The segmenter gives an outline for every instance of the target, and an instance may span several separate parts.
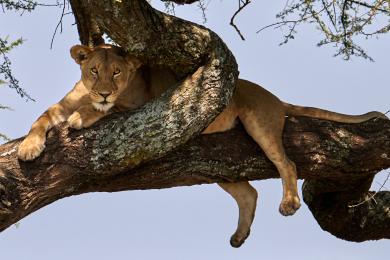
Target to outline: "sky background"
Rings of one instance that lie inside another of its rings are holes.
[[[240,249],[230,248],[229,240],[236,227],[238,211],[235,202],[216,185],[206,185],[158,190],[87,194],[60,200],[34,213],[20,221],[18,227],[12,226],[0,234],[0,256],[1,260],[138,259],[168,259],[172,260],[213,259],[308,259],[357,260],[388,259],[390,244],[388,240],[359,243],[347,242],[334,237],[320,228],[305,205],[292,217],[283,217],[277,212],[282,193],[281,180],[252,181],[259,193],[258,208],[250,236]],[[311,24],[300,28],[295,40],[284,46],[277,46],[282,40],[282,32],[278,29],[269,29],[259,34],[254,33],[260,28],[275,21],[275,14],[283,8],[285,1],[255,1],[237,17],[236,22],[247,40],[242,42],[228,21],[237,8],[237,1],[220,1],[210,1],[206,11],[207,21],[205,25],[218,33],[234,53],[239,65],[240,77],[260,84],[285,101],[291,103],[324,108],[345,113],[358,114],[373,110],[385,112],[390,109],[389,68],[390,53],[388,49],[390,45],[389,35],[362,43],[375,62],[354,58],[348,62],[332,56],[336,50],[330,47],[315,47],[321,35]],[[13,90],[0,86],[0,104],[11,106],[15,111],[0,111],[0,131],[15,139],[26,134],[34,120],[52,104],[58,102],[73,86],[80,76],[79,68],[70,57],[69,50],[72,45],[79,43],[73,16],[68,14],[64,19],[63,32],[56,36],[52,51],[49,46],[54,29],[59,19],[61,10],[54,7],[40,7],[35,11],[21,16],[12,12],[0,13],[0,33],[2,37],[9,35],[14,39],[21,36],[27,40],[24,44],[11,52],[12,68],[22,86],[37,102],[25,102]],[[202,24],[202,12],[194,5],[176,8],[176,15]],[[373,189],[378,189],[387,172],[383,172],[373,185]],[[158,0],[152,3],[159,8],[163,6]]]

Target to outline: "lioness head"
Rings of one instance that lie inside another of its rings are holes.
[[[141,65],[140,61],[124,52],[123,50],[118,47],[110,45],[103,45],[93,48],[82,45],[76,45],[71,48],[70,52],[73,59],[80,65],[82,74],[81,78],[84,85],[88,90],[93,106],[98,110],[106,112],[112,107],[113,107],[118,96],[126,89],[128,84],[133,78],[136,73],[136,71]]]

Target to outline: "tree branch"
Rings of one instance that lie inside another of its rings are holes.
[[[34,211],[61,198],[88,192],[112,192],[126,190],[166,188],[178,186],[220,182],[235,182],[247,180],[258,180],[279,177],[273,165],[240,126],[225,133],[199,136],[161,158],[150,160],[137,167],[130,161],[128,168],[118,167],[109,156],[102,169],[96,169],[96,163],[92,160],[95,141],[105,142],[96,132],[102,131],[101,126],[111,123],[118,125],[124,122],[125,114],[116,114],[90,129],[79,131],[71,131],[64,125],[54,129],[49,133],[46,150],[35,162],[24,163],[17,160],[16,151],[20,139],[0,146],[0,231]],[[390,167],[390,121],[378,119],[360,124],[350,125],[305,118],[289,118],[286,123],[284,141],[287,153],[292,160],[296,162],[300,178],[306,179],[304,190],[304,199],[322,227],[339,237],[350,240],[357,236],[358,241],[383,238],[389,238],[389,227],[390,217],[385,209],[389,207],[389,192],[382,192],[375,198],[376,206],[372,206],[373,202],[351,209],[346,206],[355,204],[357,199],[367,192],[369,183],[377,172]],[[128,144],[130,152],[138,153],[138,147],[144,145],[142,138],[126,135],[131,140]],[[361,224],[364,219],[369,219],[366,226],[371,229],[362,228]],[[372,230],[380,228],[384,229],[373,237]],[[150,122],[146,122],[135,128],[147,128]],[[327,190],[316,188],[317,183],[322,183]],[[136,119],[139,113],[135,113],[131,119]],[[336,231],[332,228],[328,226],[338,227]],[[340,232],[343,228],[349,232]],[[330,192],[334,194],[329,200]]]
[[[246,40],[245,39],[241,32],[237,26],[234,22],[235,17],[248,5],[252,2],[249,0],[244,0],[246,1],[239,0],[238,3],[239,3],[239,7],[238,8],[231,18],[230,23],[231,27],[232,25],[233,27],[239,35],[242,40]]]

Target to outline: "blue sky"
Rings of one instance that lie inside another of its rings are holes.
[[[353,243],[340,240],[321,230],[305,205],[292,217],[283,217],[277,212],[282,193],[280,179],[253,182],[260,195],[255,220],[250,237],[240,249],[231,248],[228,241],[236,225],[238,212],[234,201],[215,185],[206,185],[159,190],[88,194],[64,199],[50,205],[23,219],[18,227],[12,226],[0,235],[0,245],[1,259],[9,260],[116,259],[214,259],[309,259],[359,260],[384,259],[388,257],[389,241]],[[347,62],[332,56],[336,50],[329,47],[315,47],[321,36],[310,24],[301,28],[295,40],[281,47],[277,45],[282,39],[281,30],[270,29],[256,35],[256,30],[275,21],[275,15],[284,6],[284,1],[256,1],[239,15],[236,22],[247,39],[242,42],[229,23],[231,15],[236,9],[237,1],[213,1],[208,5],[206,25],[218,33],[231,49],[237,58],[241,77],[258,83],[289,103],[319,107],[350,114],[364,113],[370,110],[386,111],[390,108],[388,79],[390,54],[388,50],[390,35],[362,43],[376,61],[375,63],[355,58]],[[25,43],[13,51],[11,55],[15,75],[19,78],[23,86],[38,102],[26,102],[9,89],[0,86],[0,104],[12,106],[14,111],[0,111],[0,131],[13,138],[26,134],[34,120],[50,105],[57,102],[74,84],[79,78],[79,68],[69,56],[69,48],[79,42],[73,16],[65,16],[63,33],[56,36],[53,49],[49,49],[52,34],[60,16],[60,9],[45,7],[21,16],[12,13],[0,14],[0,36],[22,37],[26,39]],[[202,24],[202,15],[196,6],[176,8],[176,15]],[[382,173],[377,182],[383,180],[386,173]],[[373,189],[379,188],[380,184],[374,183]],[[154,4],[162,5],[155,0]]]

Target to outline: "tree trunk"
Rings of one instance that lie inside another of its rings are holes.
[[[85,44],[96,44],[101,42],[101,34],[106,33],[109,37],[150,66],[163,66],[171,68],[182,81],[168,91],[160,98],[135,111],[112,115],[88,129],[80,131],[71,130],[64,124],[49,132],[45,151],[36,161],[25,163],[17,160],[16,153],[20,140],[15,140],[0,146],[0,231],[34,211],[61,198],[88,192],[103,191],[109,192],[136,189],[149,189],[217,182],[232,182],[273,178],[279,177],[274,167],[241,127],[219,134],[196,136],[220,113],[231,97],[238,74],[236,62],[230,51],[216,34],[203,27],[156,11],[145,0],[119,1],[92,1],[70,0],[78,27],[81,42]],[[285,126],[284,142],[288,155],[297,164],[299,177],[306,179],[303,191],[304,199],[322,228],[341,238],[357,241],[390,237],[389,192],[381,192],[367,202],[359,204],[360,200],[366,198],[370,182],[377,172],[390,167],[390,122],[378,119],[355,125],[341,124],[306,118],[289,118]]]

